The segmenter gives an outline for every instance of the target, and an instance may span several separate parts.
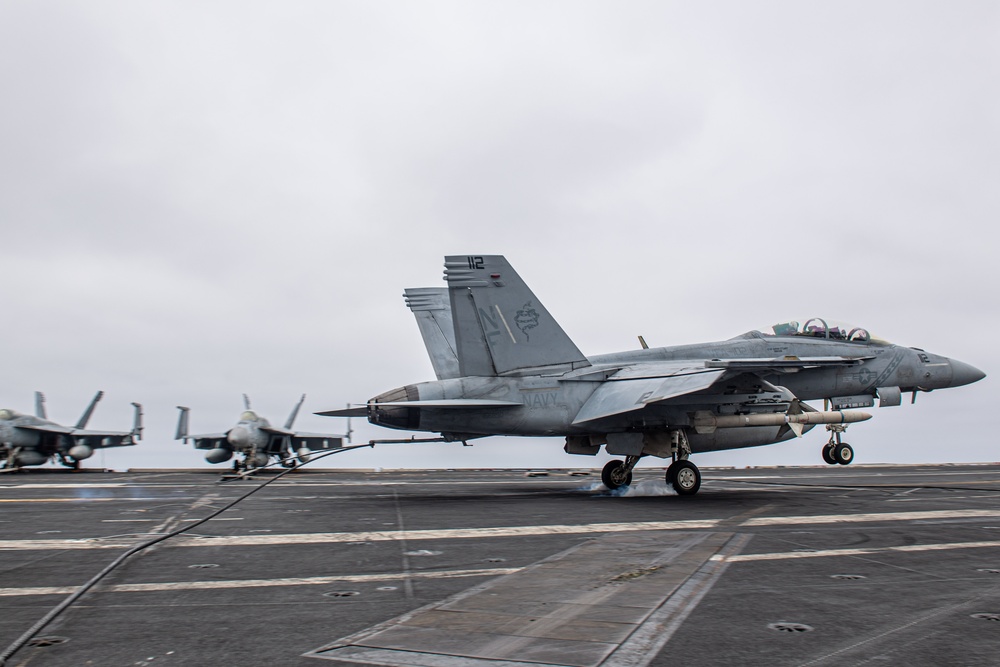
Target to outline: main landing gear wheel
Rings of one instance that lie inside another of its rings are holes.
[[[835,445],[831,445],[827,444],[822,449],[822,458],[827,464],[834,465],[838,463],[834,455]]]
[[[853,447],[846,443],[838,443],[833,449],[833,456],[838,464],[847,465],[853,461],[854,455]]]
[[[701,482],[701,476],[697,466],[688,460],[677,460],[668,467],[666,474],[666,482],[674,488],[678,495],[694,495],[699,490]]]
[[[607,463],[604,467],[601,475],[602,481],[607,488],[613,490],[625,486],[630,486],[632,479],[632,472],[627,469],[626,465],[623,461],[615,460]]]

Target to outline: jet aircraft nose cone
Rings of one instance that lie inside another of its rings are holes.
[[[231,430],[227,436],[228,442],[235,447],[245,447],[249,441],[249,433],[245,428],[237,427]]]
[[[985,373],[971,365],[957,360],[948,360],[952,370],[952,379],[951,386],[955,387],[970,384],[978,381],[986,377]]]

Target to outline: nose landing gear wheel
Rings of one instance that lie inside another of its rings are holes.
[[[848,443],[838,443],[833,450],[833,456],[838,464],[847,465],[853,461],[854,455],[853,449]]]
[[[701,482],[701,475],[696,465],[687,460],[679,460],[669,466],[666,473],[666,480],[668,484],[672,486],[678,495],[693,495],[698,492]]]
[[[630,486],[632,479],[632,472],[628,471],[624,462],[618,460],[614,460],[606,464],[602,471],[602,481],[607,488],[613,490],[625,486]]]
[[[835,445],[825,445],[822,449],[822,458],[827,464],[834,465],[838,463],[834,455]]]

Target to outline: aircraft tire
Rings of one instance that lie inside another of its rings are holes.
[[[834,453],[835,446],[825,445],[822,449],[822,458],[827,464],[834,465],[838,463],[837,459],[835,458]]]
[[[677,467],[677,463],[680,461],[675,461],[670,464],[666,470],[665,476],[666,482],[668,486],[673,487],[676,479]]]
[[[678,495],[693,495],[697,493],[700,488],[701,480],[701,476],[697,466],[688,460],[680,460],[675,462],[668,468],[667,475],[667,479]]]
[[[833,455],[837,463],[841,465],[848,465],[854,460],[854,452],[852,447],[846,443],[840,443],[834,448]]]
[[[632,479],[632,472],[625,472],[625,463],[619,460],[615,460],[607,463],[604,467],[601,475],[603,484],[609,489],[612,490],[625,486],[630,486]]]

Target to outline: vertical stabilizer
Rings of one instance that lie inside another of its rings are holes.
[[[568,365],[574,368],[590,366],[588,361],[503,256],[449,256],[445,258],[445,279],[448,283],[461,375],[491,376],[521,369],[555,365]]]
[[[103,391],[98,391],[95,395],[90,403],[77,423],[76,428],[81,429],[85,429],[97,404],[103,397]]]
[[[137,441],[142,439],[143,423],[143,410],[142,405],[136,402],[131,403],[134,409],[134,417],[133,428],[131,433]]]
[[[413,312],[435,373],[438,380],[461,377],[456,347],[454,325],[447,288],[406,288],[403,295],[407,306]]]
[[[47,419],[45,404],[45,397],[43,393],[39,391],[35,391],[35,415],[41,419]]]
[[[175,436],[175,440],[182,440],[187,441],[189,430],[189,416],[190,408],[182,406],[177,406],[179,413],[179,417]]]
[[[292,410],[285,424],[284,429],[292,429],[294,423],[297,417],[297,415],[307,395],[303,394],[297,403]]]

